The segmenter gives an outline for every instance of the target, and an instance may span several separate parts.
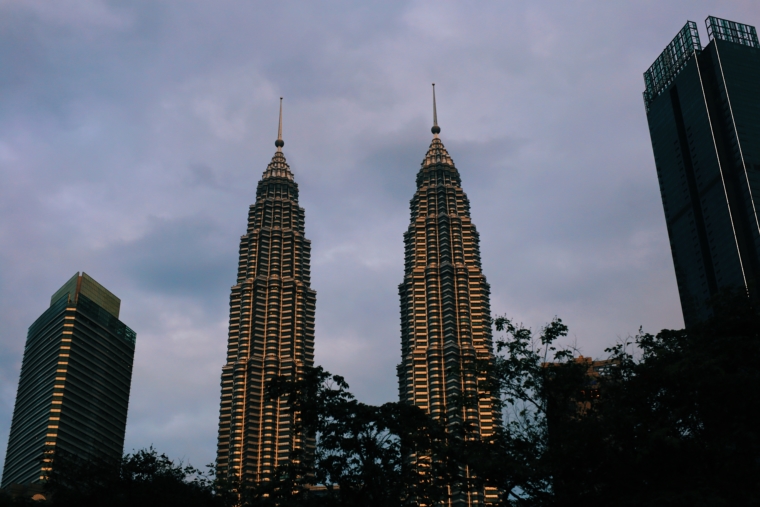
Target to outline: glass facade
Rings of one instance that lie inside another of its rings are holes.
[[[27,484],[40,482],[54,462],[43,462],[44,451],[62,450],[85,459],[118,460],[122,456],[136,337],[135,332],[118,319],[119,300],[89,276],[78,273],[55,293],[50,306],[29,328],[21,369],[2,481],[3,488],[13,484]],[[104,298],[116,299],[105,302],[110,311],[98,304]]]
[[[269,400],[266,391],[266,383],[278,374],[293,379],[301,378],[306,368],[313,366],[316,293],[310,286],[310,263],[311,243],[305,236],[305,211],[298,203],[298,186],[282,152],[282,140],[278,139],[277,150],[258,184],[255,203],[249,207],[247,234],[241,236],[237,280],[231,290],[227,361],[222,369],[220,412],[216,466],[218,476],[236,482],[259,484],[273,480],[278,468],[306,460],[314,444],[299,428],[297,416],[285,399]]]
[[[398,366],[399,394],[401,402],[416,405],[444,424],[449,433],[459,438],[484,439],[493,436],[501,425],[501,416],[495,394],[488,391],[486,371],[481,365],[494,362],[490,312],[490,288],[482,271],[479,247],[479,235],[471,219],[469,201],[461,186],[461,179],[452,159],[438,136],[437,122],[433,129],[434,137],[417,174],[417,189],[410,203],[410,226],[404,235],[405,253],[405,269],[403,282],[399,286],[401,318],[401,362]],[[460,484],[452,484],[443,505],[458,507],[484,505],[498,501],[498,492],[492,488],[465,488]],[[426,473],[428,456],[414,455],[420,474]]]
[[[709,16],[706,22],[710,41],[706,47],[700,48],[697,34],[696,43],[662,86],[652,86],[652,68],[645,73],[645,105],[684,319],[688,327],[710,315],[708,300],[726,288],[745,290],[752,299],[760,296],[758,281],[760,273],[760,222],[757,211],[760,195],[760,49],[754,27]],[[695,24],[689,21],[683,29],[691,32]],[[663,54],[671,52],[672,42]]]

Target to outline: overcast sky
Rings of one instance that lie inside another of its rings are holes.
[[[27,327],[48,307],[51,295],[77,271],[85,271],[122,299],[121,320],[138,332],[125,451],[150,446],[201,467],[215,459],[221,372],[226,350],[229,288],[235,283],[238,247],[258,180],[275,150],[278,98],[284,96],[284,151],[298,182],[312,251],[312,287],[317,291],[316,362],[346,378],[361,401],[380,403],[397,399],[395,366],[401,358],[397,286],[403,278],[403,234],[409,223],[408,203],[415,190],[415,175],[431,139],[431,82],[436,82],[441,137],[458,167],[481,238],[483,269],[492,289],[491,309],[537,329],[557,314],[571,327],[569,339],[586,355],[602,357],[604,348],[642,328],[651,332],[683,325],[642,98],[643,73],[688,19],[697,21],[705,45],[704,17],[713,15],[754,25],[760,24],[757,1],[395,1],[200,1],[0,0],[0,467],[4,459]]]

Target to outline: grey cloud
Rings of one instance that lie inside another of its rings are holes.
[[[189,169],[190,174],[187,179],[188,184],[193,185],[207,186],[215,188],[219,186],[215,171],[209,166],[205,164],[190,164]]]
[[[231,284],[236,272],[236,254],[224,243],[230,243],[232,238],[225,234],[210,219],[203,217],[186,217],[181,219],[171,220],[153,219],[149,232],[137,240],[129,243],[114,246],[106,256],[114,258],[117,265],[123,266],[124,277],[140,289],[167,295],[172,294],[181,294],[199,299],[218,299]]]

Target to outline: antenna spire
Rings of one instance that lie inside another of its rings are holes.
[[[278,137],[275,143],[278,152],[281,152],[284,145],[284,141],[282,139],[282,102],[283,98],[281,96],[280,99],[279,122],[278,133]]]
[[[435,94],[435,83],[432,84],[433,90],[433,116],[434,124],[431,130],[435,137],[437,137],[441,130],[438,125],[437,118],[437,112]]]

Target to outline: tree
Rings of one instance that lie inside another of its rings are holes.
[[[635,338],[642,357],[637,360],[621,345],[611,348],[610,353],[620,361],[621,366],[608,381],[607,392],[595,416],[606,437],[600,444],[603,453],[596,469],[597,497],[614,499],[621,505],[639,505],[645,501],[662,505],[760,505],[760,314],[756,305],[743,294],[725,293],[713,302],[714,318],[686,330],[664,330],[656,335],[641,333]]]
[[[555,344],[568,330],[557,318],[545,328],[536,340],[530,331],[504,318],[495,319],[496,328],[506,336],[497,341],[498,354],[495,371],[505,409],[504,431],[491,441],[474,446],[464,460],[476,466],[481,479],[503,489],[503,505],[634,505],[697,506],[760,505],[760,312],[745,295],[728,294],[715,301],[714,318],[686,330],[664,330],[656,335],[641,332],[631,341],[607,349],[614,366],[596,380],[599,397],[589,403],[584,397],[590,384],[586,365],[572,360],[572,351]]]
[[[302,379],[274,378],[268,385],[268,397],[287,398],[308,444],[294,463],[279,469],[275,480],[265,484],[226,484],[183,463],[175,463],[152,448],[128,455],[119,463],[79,461],[63,453],[52,456],[55,465],[48,484],[55,505],[153,506],[158,505],[277,507],[365,506],[369,507],[437,505],[450,483],[475,488],[494,486],[502,492],[502,506],[555,506],[578,505],[747,506],[760,504],[760,312],[745,295],[728,295],[716,300],[713,319],[687,330],[664,330],[656,335],[644,333],[608,349],[610,366],[602,375],[590,376],[588,363],[577,361],[571,348],[558,345],[569,329],[556,317],[535,338],[532,331],[501,316],[493,321],[500,336],[494,363],[477,363],[478,378],[491,384],[483,392],[499,392],[504,415],[504,427],[490,439],[473,438],[466,425],[454,435],[419,408],[397,402],[374,406],[356,401],[344,379],[319,367],[307,369]]]
[[[0,507],[42,507],[50,504],[47,502],[36,501],[25,497],[18,497],[14,498],[8,491],[0,490]]]
[[[270,398],[287,396],[289,405],[300,415],[299,423],[303,432],[315,442],[313,457],[301,461],[312,464],[313,468],[300,470],[286,477],[301,477],[291,489],[291,497],[310,498],[305,503],[347,506],[386,506],[415,505],[419,502],[431,503],[441,498],[447,482],[440,465],[447,461],[443,459],[446,437],[443,428],[430,418],[420,408],[398,403],[387,403],[378,407],[356,401],[343,377],[331,374],[320,367],[307,369],[303,379],[295,381],[282,377],[274,378],[268,386]],[[408,459],[411,452],[435,457],[427,474],[420,475]],[[308,493],[308,483],[323,485],[328,489],[319,497]],[[268,488],[281,488],[275,483]]]
[[[555,446],[549,444],[551,440],[560,441],[558,433],[563,426],[555,422],[575,419],[577,415],[579,394],[587,383],[586,368],[573,361],[572,350],[557,346],[556,341],[567,335],[567,327],[558,317],[542,329],[537,339],[530,330],[502,316],[493,320],[496,331],[505,333],[496,343],[497,352],[491,374],[487,376],[495,382],[494,391],[500,392],[504,418],[503,428],[492,439],[466,442],[459,459],[473,470],[484,485],[494,486],[502,492],[502,504],[507,505],[554,505],[554,468],[556,457]]]
[[[46,486],[52,498],[52,504],[57,507],[82,506],[104,507],[135,506],[146,507],[159,506],[166,507],[177,506],[200,507],[224,505],[224,497],[215,493],[212,477],[189,465],[172,461],[164,454],[160,454],[151,447],[124,456],[119,463],[95,459],[85,460],[59,450],[47,456],[53,464]]]

